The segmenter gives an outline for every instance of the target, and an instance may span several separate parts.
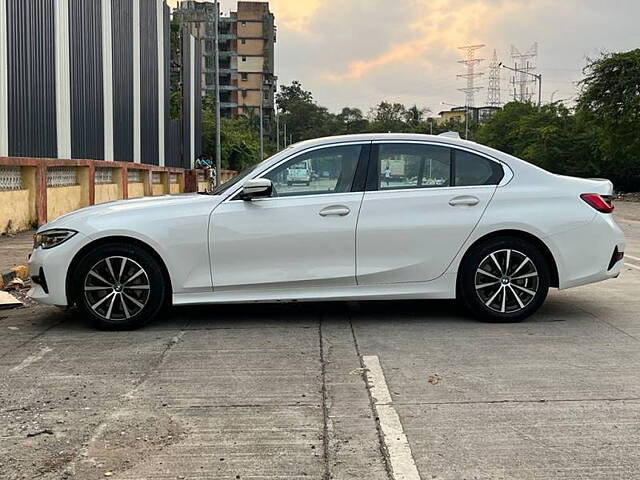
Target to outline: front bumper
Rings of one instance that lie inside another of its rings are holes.
[[[28,264],[30,273],[34,277],[42,277],[46,278],[46,284],[32,282],[32,286],[27,296],[40,303],[59,306],[67,306],[66,278],[69,267],[75,255],[87,242],[87,236],[78,233],[70,239],[58,246],[48,249],[39,248],[32,251]]]

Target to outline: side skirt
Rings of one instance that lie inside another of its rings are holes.
[[[456,274],[446,274],[438,279],[428,282],[357,286],[349,287],[338,287],[275,289],[260,289],[252,290],[190,293],[173,294],[173,305],[223,304],[221,303],[268,303],[314,301],[371,300],[431,299],[452,299],[456,297]]]

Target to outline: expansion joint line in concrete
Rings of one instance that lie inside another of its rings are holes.
[[[347,312],[348,320],[356,352],[362,372],[361,377],[367,391],[369,402],[369,406],[376,423],[376,427],[378,440],[378,445],[381,456],[382,457],[387,475],[390,480],[394,480],[388,454],[386,450],[382,431],[372,395],[367,379],[366,373],[366,369],[360,349],[357,339],[350,312]]]
[[[323,432],[324,468],[323,480],[330,480],[331,476],[330,469],[330,462],[329,457],[330,453],[329,440],[329,421],[330,421],[328,409],[328,395],[326,381],[326,360],[324,352],[324,343],[322,327],[322,316],[320,316],[318,320],[318,327],[319,343],[322,391]]]

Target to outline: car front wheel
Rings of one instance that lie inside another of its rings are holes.
[[[472,313],[486,321],[495,322],[517,322],[523,320],[537,311],[546,299],[550,282],[550,278],[548,262],[536,246],[522,239],[514,237],[498,237],[478,245],[466,257],[461,268],[459,280],[459,292],[465,304]]]
[[[81,315],[98,328],[108,330],[127,330],[140,327],[145,324],[158,314],[164,304],[168,290],[160,267],[156,259],[147,251],[134,245],[119,243],[101,246],[91,251],[81,259],[75,271],[73,286],[75,300]]]

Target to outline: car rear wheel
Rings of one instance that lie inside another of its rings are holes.
[[[514,237],[498,237],[483,243],[474,248],[465,259],[460,271],[459,284],[459,293],[468,309],[479,318],[492,322],[517,322],[523,320],[537,311],[545,300],[549,289],[550,278],[548,262],[536,246],[522,239]]]
[[[80,313],[92,324],[98,328],[108,330],[127,330],[137,328],[145,324],[158,314],[165,302],[167,289],[160,266],[155,258],[147,251],[134,245],[120,244],[102,245],[86,255],[79,262],[74,275],[74,297]]]

